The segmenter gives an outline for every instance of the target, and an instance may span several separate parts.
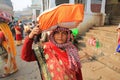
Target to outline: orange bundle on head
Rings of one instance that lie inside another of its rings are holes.
[[[41,31],[42,30],[45,30],[54,28],[58,25],[63,27],[72,28],[78,27],[77,26],[78,24],[83,21],[84,13],[84,8],[83,4],[62,4],[58,6],[57,6],[54,8],[46,11],[40,14],[38,18],[37,19],[40,26]]]

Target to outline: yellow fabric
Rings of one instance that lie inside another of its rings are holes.
[[[5,35],[6,41],[3,41],[2,44],[8,52],[9,53],[14,54],[12,55],[16,56],[16,51],[14,43],[14,39],[10,30],[9,26],[5,23],[0,23],[0,28],[4,35]]]
[[[52,26],[65,22],[74,22],[74,25],[75,23],[77,28],[77,24],[83,21],[84,13],[84,8],[83,4],[62,4],[58,6],[53,9],[46,11],[39,15],[37,19],[39,23],[40,27],[41,30],[45,30],[50,28]]]
[[[1,16],[0,21],[0,31],[4,34],[5,40],[2,41],[2,45],[6,50],[7,52],[2,54],[1,56],[0,54],[0,76],[1,78],[4,77],[8,76],[14,73],[18,70],[15,58],[16,54],[16,50],[14,42],[14,39],[10,29],[7,23],[11,21],[12,20],[12,16],[10,14],[0,10],[0,18]]]

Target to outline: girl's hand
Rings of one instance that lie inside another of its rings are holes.
[[[33,36],[40,34],[42,32],[38,27],[34,27],[29,35],[29,38],[32,39],[35,37]]]

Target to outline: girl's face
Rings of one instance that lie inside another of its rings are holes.
[[[54,41],[55,39],[56,43],[61,44],[66,43],[68,35],[69,34],[65,31],[56,31],[54,35]]]

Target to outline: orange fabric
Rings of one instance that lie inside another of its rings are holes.
[[[17,71],[18,70],[15,57],[16,55],[16,49],[14,43],[14,39],[10,30],[9,25],[8,27],[7,23],[0,23],[0,29],[3,34],[2,37],[3,35],[5,39],[2,41],[2,45],[6,50],[7,51],[7,55],[4,55],[0,56],[1,58],[1,62],[0,67],[1,65],[0,70],[0,76],[2,77],[2,75],[6,74],[5,75],[7,76]],[[4,77],[6,76],[3,76],[3,78]]]
[[[75,23],[77,28],[77,24],[83,21],[84,13],[84,8],[83,4],[62,4],[58,6],[57,6],[53,9],[46,11],[39,15],[37,20],[38,20],[40,27],[41,30],[45,30],[50,28],[51,26],[58,25],[61,23],[66,22],[74,22],[74,25]]]
[[[75,71],[74,69],[70,69],[69,64],[70,66],[68,56],[66,52],[67,51],[64,51],[60,49],[52,43],[50,42],[46,42],[48,43],[45,43],[44,51],[46,62],[48,69],[49,72],[52,77],[52,80],[84,80],[82,79],[82,75],[81,72],[79,70]],[[42,73],[44,77],[46,76],[44,75],[46,74]],[[77,68],[78,68],[78,66],[74,67]],[[45,80],[44,78],[43,80]],[[77,76],[78,75],[80,76]]]
[[[9,26],[5,23],[0,23],[0,28],[3,33],[5,36],[6,38],[7,36],[6,41],[7,42],[5,42],[4,41],[3,46],[4,44],[5,43],[5,46],[7,44],[9,44],[5,47],[9,46],[10,48],[10,52],[8,52],[14,55],[12,56],[16,56],[16,49],[14,43],[14,39],[10,30]]]

